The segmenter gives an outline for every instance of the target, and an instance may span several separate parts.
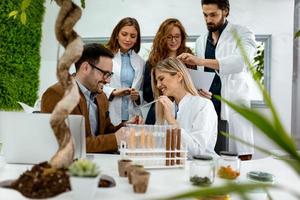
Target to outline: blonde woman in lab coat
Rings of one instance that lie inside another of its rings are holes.
[[[104,86],[104,91],[109,101],[109,110],[112,123],[117,124],[128,120],[134,118],[136,106],[142,103],[142,85],[145,61],[138,55],[140,49],[141,41],[140,30],[139,25],[136,19],[128,17],[126,17],[119,22],[113,30],[113,31],[107,46],[114,54],[113,63],[113,71],[114,75],[111,79],[110,83],[106,86]]]
[[[185,29],[181,22],[175,18],[168,18],[162,22],[153,40],[153,44],[151,50],[149,54],[149,58],[145,64],[145,68],[143,86],[143,97],[144,101],[150,102],[154,99],[152,88],[150,87],[151,83],[151,71],[152,67],[156,65],[160,61],[166,58],[171,57],[175,57],[185,52],[192,53],[192,50],[186,46],[187,36]],[[152,104],[148,112],[147,117],[145,120],[145,124],[155,124],[155,106],[156,105]],[[191,65],[186,67],[192,67]]]
[[[179,59],[170,57],[160,62],[153,68],[151,73],[152,77],[152,86],[155,98],[159,98],[159,101],[156,105],[156,119],[158,124],[163,124],[166,122],[170,125],[174,125],[180,127],[182,133],[183,141],[187,146],[188,152],[188,156],[191,157],[195,155],[204,154],[216,155],[214,149],[217,137],[217,116],[211,101],[198,95],[197,91],[193,84],[190,76],[184,64]],[[174,99],[173,103],[170,99]]]

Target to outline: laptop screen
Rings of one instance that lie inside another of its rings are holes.
[[[51,130],[50,122],[51,114],[33,114],[17,112],[0,112],[0,135],[2,135],[2,140],[3,144],[2,148],[2,152],[7,163],[13,163],[36,164],[41,162],[50,160],[53,155],[55,154],[58,149],[58,144],[52,129]],[[69,125],[74,141],[75,147],[75,158],[80,158],[85,157],[86,153],[85,132],[84,117],[79,115],[69,115],[65,122]]]

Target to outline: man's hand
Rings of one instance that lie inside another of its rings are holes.
[[[141,116],[135,115],[135,116],[131,118],[131,119],[124,123],[127,124],[143,124],[143,118]]]
[[[113,95],[117,97],[121,97],[125,96],[130,95],[131,91],[131,88],[118,88],[120,89],[115,89],[112,93]]]
[[[131,87],[130,94],[130,98],[134,101],[135,101],[139,100],[140,96],[139,97],[139,93],[136,89],[132,88]]]
[[[125,141],[126,141],[126,127],[124,127],[120,128],[117,132],[116,130],[115,135],[117,141],[117,145],[119,146],[122,140]]]
[[[206,90],[202,89],[200,89],[199,91],[198,89],[198,94],[203,97],[209,99],[213,98],[212,97],[212,93]]]
[[[186,64],[191,65],[201,65],[201,59],[189,53],[183,53],[178,56],[176,57]]]

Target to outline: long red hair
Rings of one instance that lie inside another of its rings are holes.
[[[158,62],[168,57],[169,51],[167,44],[167,38],[171,31],[173,27],[177,27],[180,29],[181,35],[181,43],[179,48],[177,51],[177,55],[181,55],[180,54],[185,52],[192,53],[192,51],[187,47],[186,46],[186,41],[187,35],[183,26],[179,20],[175,18],[168,18],[161,24],[159,28],[153,41],[153,44],[149,55],[149,59],[148,60],[151,66],[155,66]]]

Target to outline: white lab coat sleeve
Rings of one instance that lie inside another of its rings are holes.
[[[200,47],[201,40],[201,36],[199,36],[196,41],[195,44],[195,54],[199,57],[201,56],[199,56],[201,52],[201,45]]]
[[[229,48],[234,48],[233,53],[225,57],[217,58],[219,63],[219,72],[221,75],[225,75],[242,72],[247,65],[246,64],[243,56],[240,49],[236,43],[235,39],[233,38],[232,44],[227,44],[229,49],[227,49],[227,51],[231,49]],[[251,63],[253,59],[256,52],[256,46],[254,34],[248,29],[244,27],[239,26],[235,29],[237,33],[241,40],[242,47],[244,48],[246,55],[250,62]],[[225,49],[219,50],[222,51],[226,51],[226,47]]]
[[[145,66],[145,62],[146,61],[142,60],[142,67],[143,65],[142,74],[142,79],[139,90],[140,100],[141,105],[144,104],[143,93],[143,87],[144,81],[143,83],[144,79],[143,76],[144,78]]]
[[[109,98],[111,94],[113,91],[113,90],[117,89],[108,85],[104,85],[106,86],[103,86],[103,91],[106,95],[108,99]]]
[[[212,104],[207,103],[202,110],[201,110],[196,114],[194,120],[193,118],[192,126],[191,130],[188,131],[184,129],[182,129],[182,135],[184,143],[187,147],[189,157],[195,155],[203,154],[208,153],[208,152],[213,154],[216,141],[217,133],[217,117],[216,113]]]
[[[195,44],[195,55],[199,58],[204,58],[204,53],[203,49],[205,45],[203,42],[204,38],[207,38],[203,36],[199,36],[196,41]],[[200,68],[200,67],[202,68],[203,66],[198,65],[197,67]]]
[[[140,104],[141,105],[144,103],[143,100],[144,102],[143,97],[143,91],[141,90],[139,90]]]
[[[141,70],[139,80],[141,80],[137,82],[139,82],[138,86],[139,84],[139,88],[137,88],[139,93],[140,99],[140,105],[142,105],[144,103],[143,100],[144,102],[143,97],[143,77],[145,69],[145,62],[140,56],[139,58],[139,65],[141,68]],[[134,104],[136,104],[135,101]]]
[[[141,90],[137,91],[139,92],[140,102],[140,104],[139,105],[134,101],[132,101],[132,102],[134,106],[138,106],[142,105],[144,104],[143,95],[143,91]]]

